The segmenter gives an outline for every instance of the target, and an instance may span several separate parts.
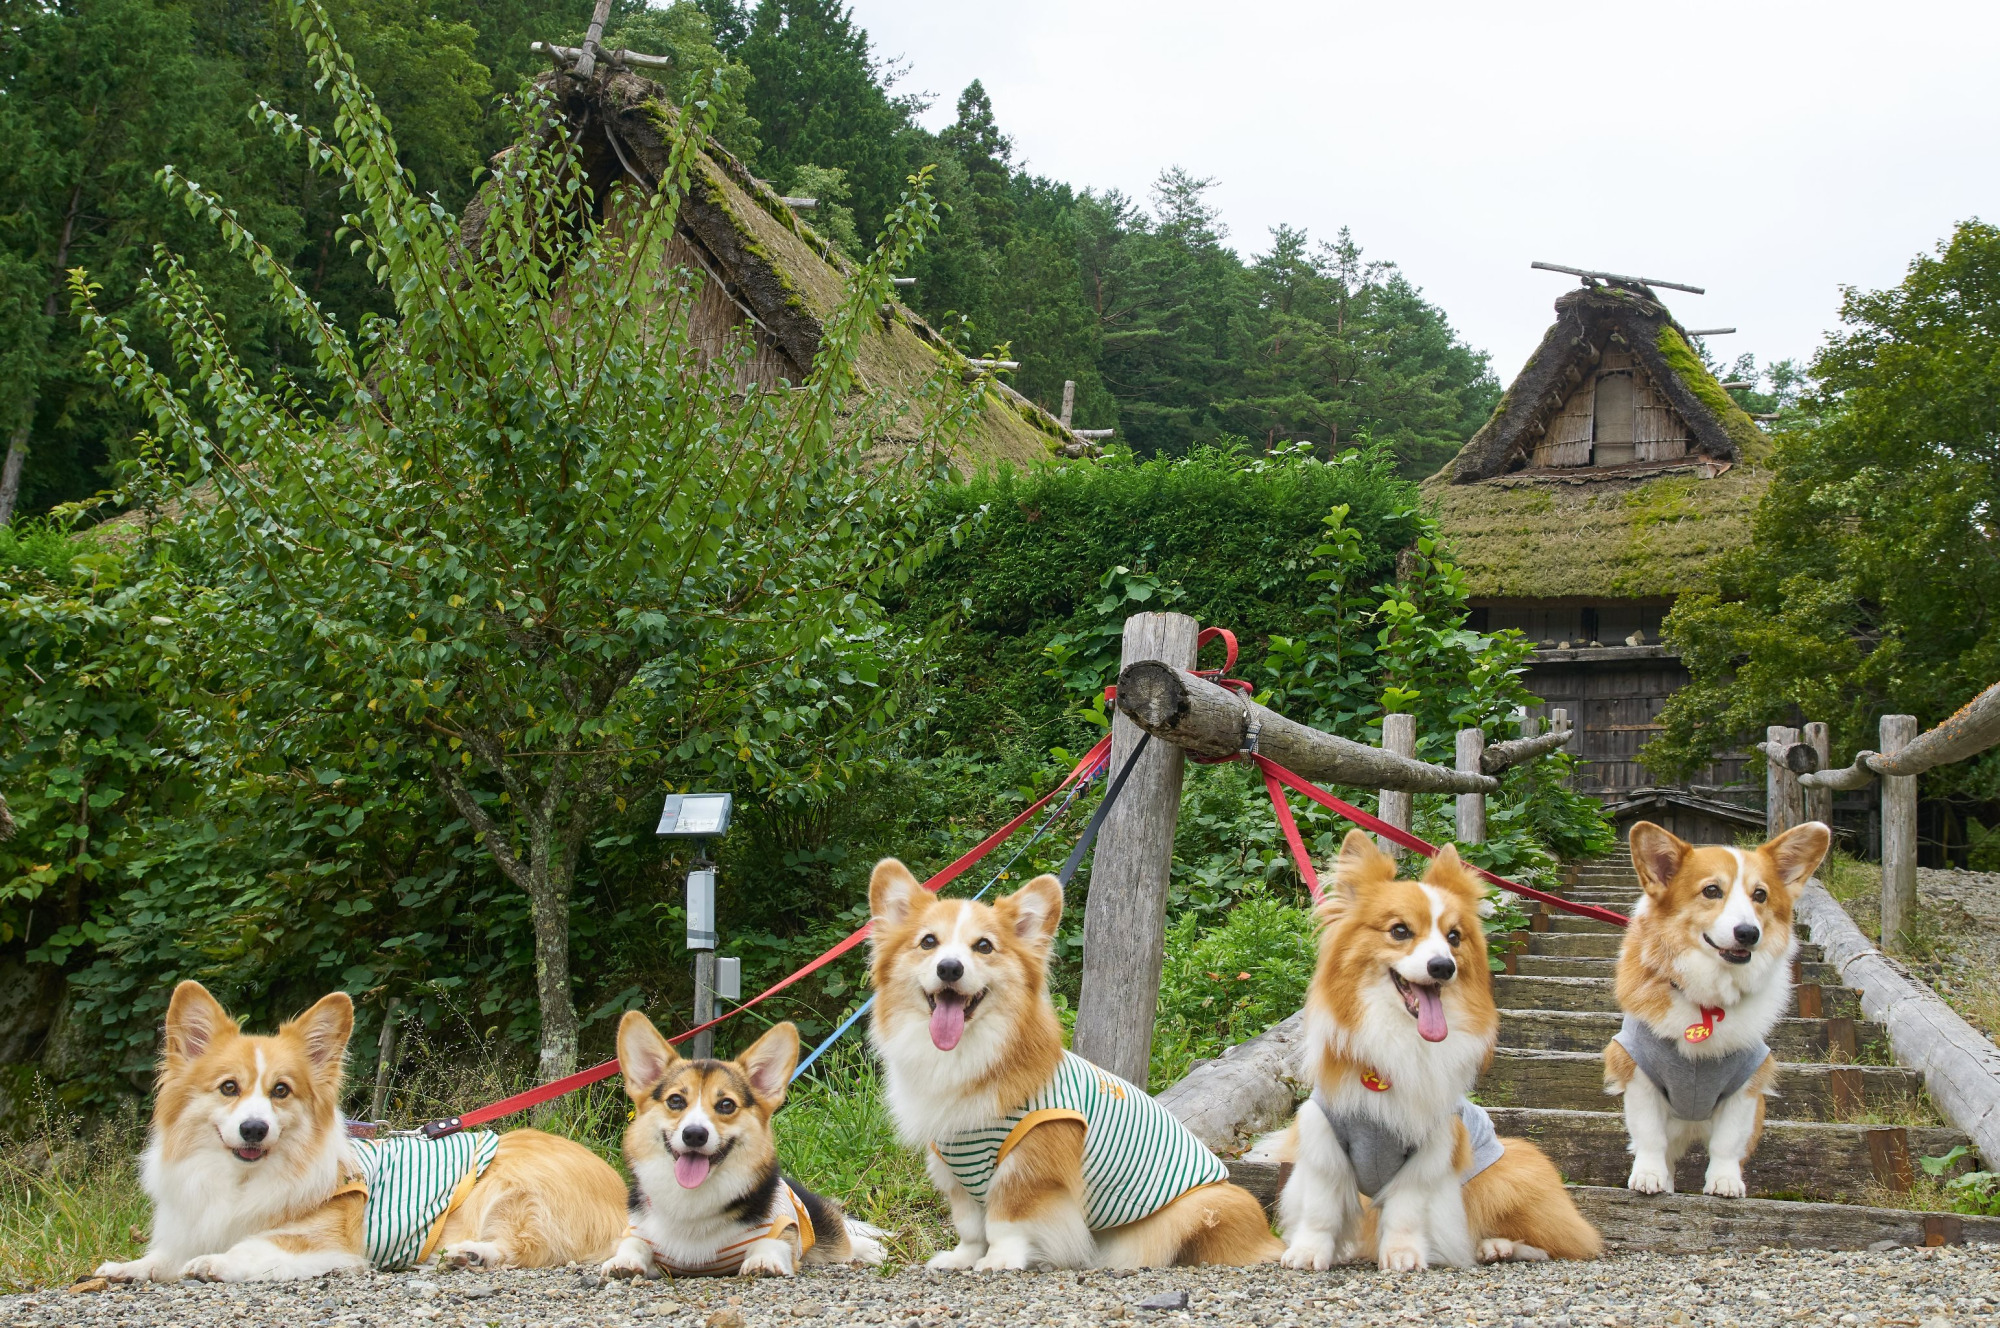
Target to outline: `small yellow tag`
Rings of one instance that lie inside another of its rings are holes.
[[[1690,1043],[1699,1043],[1708,1039],[1712,1034],[1712,1029],[1704,1024],[1695,1024],[1687,1027],[1684,1031],[1683,1038]]]

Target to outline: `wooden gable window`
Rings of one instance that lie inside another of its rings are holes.
[[[1661,394],[1629,348],[1614,342],[1550,421],[1534,448],[1532,462],[1535,467],[1612,467],[1635,463],[1674,461],[1685,457],[1691,440],[1686,425]]]
[[[1596,381],[1593,407],[1591,465],[1596,466],[1617,466],[1631,463],[1635,458],[1635,416],[1636,396],[1633,370],[1621,369],[1600,374]]]

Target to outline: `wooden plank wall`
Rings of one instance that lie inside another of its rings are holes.
[[[1692,679],[1677,659],[1580,663],[1537,663],[1523,678],[1528,689],[1545,700],[1546,708],[1566,708],[1579,733],[1567,750],[1582,760],[1574,785],[1581,791],[1612,792],[1659,785],[1661,780],[1637,761],[1638,751],[1660,731],[1659,716],[1668,698]],[[1709,786],[1740,782],[1748,758],[1741,753],[1723,753],[1695,782]]]
[[[1563,404],[1535,445],[1531,464],[1539,468],[1673,461],[1685,457],[1691,439],[1687,427],[1656,387],[1650,375],[1628,347],[1616,342],[1606,347],[1594,369]],[[1630,375],[1633,410],[1629,456],[1625,451],[1624,428],[1597,429],[1595,419],[1598,381],[1607,374]],[[1598,431],[1615,440],[1609,451],[1598,454],[1593,437]]]

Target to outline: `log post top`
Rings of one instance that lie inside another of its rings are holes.
[[[1493,793],[1500,782],[1488,774],[1450,769],[1394,754],[1300,724],[1192,672],[1155,660],[1142,660],[1126,666],[1119,677],[1117,706],[1137,726],[1191,754],[1212,759],[1259,753],[1307,779],[1359,787],[1423,793]]]

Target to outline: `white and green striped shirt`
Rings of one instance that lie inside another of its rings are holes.
[[[350,1140],[350,1146],[366,1195],[363,1223],[365,1256],[376,1269],[398,1269],[422,1263],[433,1253],[449,1214],[459,1206],[496,1155],[500,1135],[489,1130],[454,1134],[436,1140],[414,1137]]]
[[[1151,1215],[1192,1189],[1228,1179],[1227,1167],[1182,1124],[1140,1089],[1066,1050],[1054,1078],[1026,1103],[992,1123],[934,1142],[933,1149],[960,1184],[982,1205],[999,1162],[1036,1125],[1052,1119],[1078,1120],[1085,1125],[1083,1168],[1087,1225],[1094,1230],[1113,1228]]]

